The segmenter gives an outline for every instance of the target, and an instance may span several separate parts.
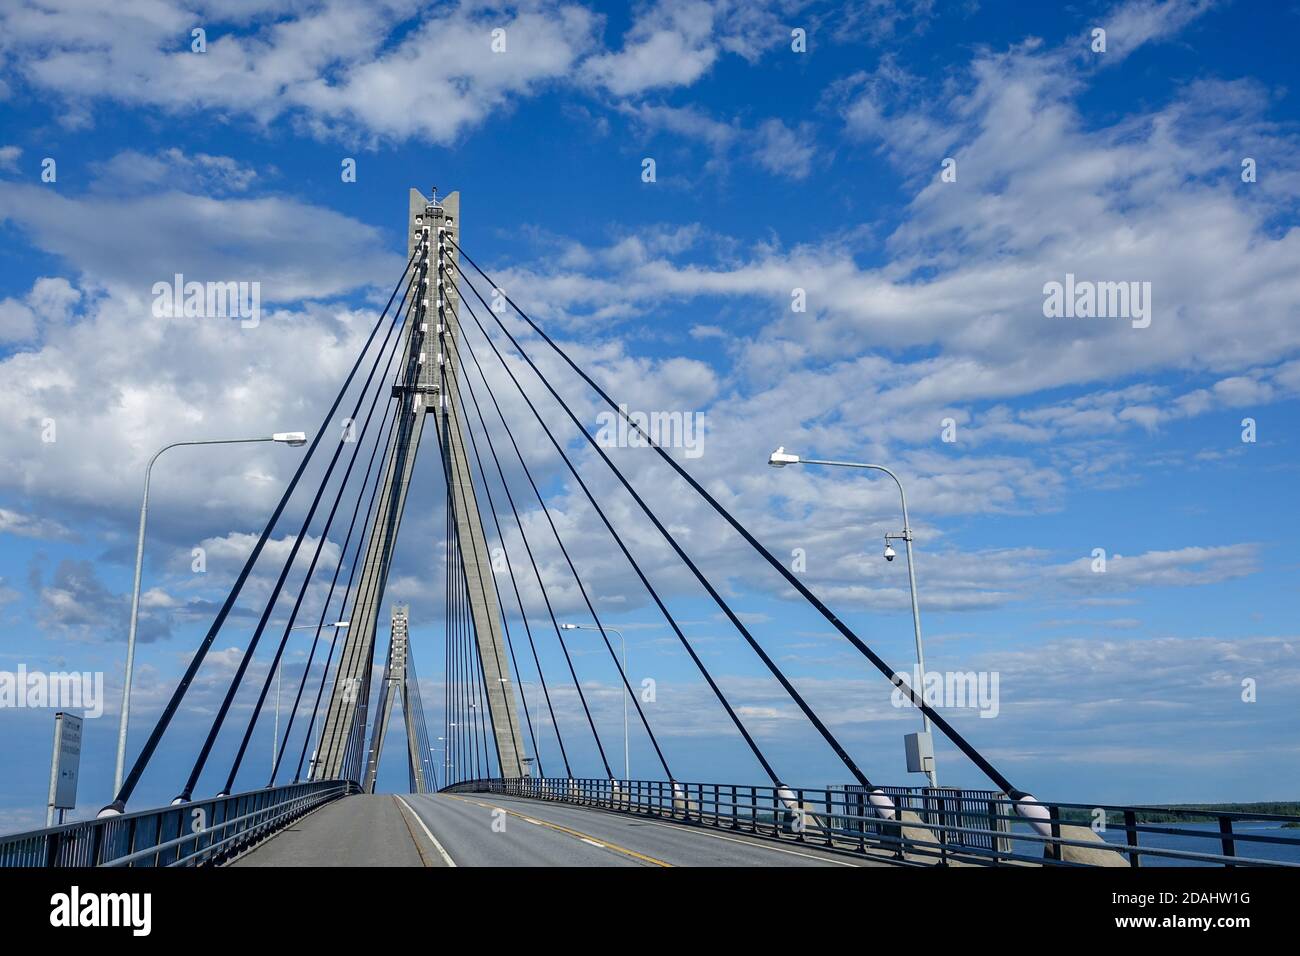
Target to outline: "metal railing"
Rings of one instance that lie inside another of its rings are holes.
[[[195,866],[219,863],[265,839],[327,802],[360,791],[354,780],[338,780],[301,783],[191,802],[185,804],[82,821],[0,837],[0,867]]]
[[[1300,866],[1300,828],[1298,817],[1273,814],[1156,807],[1037,802],[1038,818],[1030,820],[1007,795],[991,791],[933,788],[880,787],[868,792],[860,787],[801,788],[662,781],[524,777],[471,779],[446,787],[442,792],[475,792],[527,798],[659,818],[822,846],[829,850],[912,864],[1103,866],[1196,865],[1237,866]],[[882,812],[875,805],[883,795],[893,807]]]
[[[899,809],[916,813],[922,822],[941,826],[942,843],[952,850],[971,849],[995,851],[1002,855],[1010,850],[1011,821],[1001,815],[1001,807],[1007,800],[999,791],[946,788],[918,788],[883,786],[876,789],[885,794]],[[869,791],[859,785],[844,785],[844,804],[852,813],[843,816],[836,829],[854,835],[860,829],[877,836],[890,836],[898,826],[882,818],[872,810],[868,800]]]

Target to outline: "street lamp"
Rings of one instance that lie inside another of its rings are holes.
[[[905,493],[901,482],[895,473],[888,468],[877,464],[808,459],[788,453],[782,445],[771,453],[768,464],[779,469],[788,465],[808,464],[868,469],[882,472],[889,476],[899,488],[904,528],[900,534],[886,533],[884,559],[892,562],[896,554],[890,542],[894,540],[903,540],[906,549],[916,652],[923,694],[925,671],[922,636],[913,559],[912,537]],[[914,753],[919,770],[924,768],[931,788],[938,786],[929,717],[922,710],[923,735],[910,735],[907,741],[910,760]]]
[[[235,439],[181,441],[168,444],[155,453],[147,464],[139,524],[127,652],[114,785],[114,794],[120,792],[123,779],[134,655],[137,631],[143,552],[146,528],[150,481],[153,465],[164,452],[171,448],[187,445],[198,445],[273,442],[299,447],[306,443],[306,434],[302,432],[279,432],[267,437]]]
[[[625,769],[625,781],[630,781],[630,770],[628,734],[628,702],[626,693],[623,698]],[[618,635],[622,644],[622,676],[625,684],[627,684],[627,655],[625,638],[621,631],[616,628],[605,626],[603,630],[612,632]],[[592,625],[567,623],[558,625],[564,630],[601,630],[603,628]],[[630,694],[630,685],[628,685],[628,693]]]

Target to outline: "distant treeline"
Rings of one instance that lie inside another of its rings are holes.
[[[1211,816],[1192,816],[1163,812],[1161,810],[1197,810],[1228,813],[1254,813],[1300,817],[1300,802],[1256,802],[1244,803],[1185,804],[1161,805],[1155,808],[1136,812],[1136,821],[1142,823],[1212,822],[1215,818]],[[1091,822],[1093,817],[1089,810],[1063,809],[1061,818],[1072,821]],[[1108,823],[1123,823],[1123,813],[1111,811],[1107,813]],[[1300,822],[1283,823],[1286,828],[1300,828]]]

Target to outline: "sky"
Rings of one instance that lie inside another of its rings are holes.
[[[1084,803],[1285,800],[1300,794],[1296,488],[1300,421],[1300,161],[1294,45],[1300,6],[1218,2],[944,3],[658,0],[630,5],[128,0],[13,0],[0,13],[0,671],[103,673],[104,715],[87,721],[77,817],[110,800],[140,493],[147,460],[168,441],[316,430],[403,267],[408,189],[461,193],[463,248],[610,393],[634,410],[701,416],[702,444],[671,453],[894,668],[915,664],[906,561],[882,559],[883,534],[902,530],[897,489],[877,473],[822,467],[767,468],[771,450],[891,466],[907,490],[928,670],[997,676],[997,709],[940,708],[1017,786],[1042,798]],[[301,449],[264,444],[170,450],[153,478],[129,752],[140,747],[301,458]],[[873,781],[910,785],[901,736],[920,727],[915,711],[890,704],[890,684],[645,448],[609,452]],[[498,364],[486,371],[602,619],[627,635],[630,680],[656,687],[645,710],[678,779],[763,784],[764,776]],[[525,366],[512,365],[784,781],[819,787],[852,779]],[[143,779],[135,805],[154,806],[178,793],[309,502],[295,497]],[[443,724],[443,494],[436,458],[425,447],[385,601],[411,605],[412,646],[431,729]],[[0,707],[0,831],[42,824],[53,721],[51,709]],[[153,285],[185,279],[260,284],[261,321],[155,316]],[[515,461],[506,468],[558,616],[591,620]],[[537,626],[539,659],[577,775],[601,772],[553,633]],[[575,638],[575,663],[606,749],[621,750],[619,673],[603,646]],[[507,322],[593,435],[603,406],[513,315]],[[1098,316],[1050,314],[1050,284],[1125,283],[1130,309]],[[199,792],[216,792],[269,665],[265,646],[256,657]],[[520,680],[548,773],[559,771],[556,733],[539,702],[538,671],[520,645]],[[936,740],[939,782],[982,789],[988,780],[948,743]],[[241,786],[264,785],[275,728],[263,714]],[[343,540],[331,530],[303,614],[315,621]],[[632,726],[632,775],[662,777],[644,732]],[[303,680],[312,631],[289,644],[284,686]],[[379,783],[405,787],[397,722]],[[535,579],[520,578],[529,624],[548,624]]]

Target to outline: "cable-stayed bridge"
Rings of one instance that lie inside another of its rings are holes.
[[[113,799],[97,819],[0,839],[0,863],[31,865],[331,864],[412,865],[1044,865],[1138,866],[1145,862],[1278,863],[1297,841],[1247,832],[1239,825],[1260,815],[1161,810],[1039,800],[996,766],[828,606],[487,274],[461,243],[460,194],[430,197],[410,191],[406,266],[289,482]],[[914,706],[989,782],[986,790],[896,787],[872,778],[755,634],[724,583],[728,572],[693,557],[649,494],[589,431],[571,397],[575,389],[617,418],[680,493],[716,516],[792,595]],[[762,775],[746,782],[681,780],[620,658],[593,595],[543,494],[542,467],[557,468],[609,535],[608,560],[632,573]],[[656,535],[679,572],[696,585],[844,771],[844,786],[815,788],[787,779],[721,684],[598,492],[612,480]],[[292,504],[305,507],[250,636],[168,807],[139,808],[131,800],[184,709],[197,676],[243,593]],[[442,709],[432,734],[419,689],[405,606],[386,613],[386,594],[410,490],[433,477],[443,493]],[[610,756],[571,641],[551,596],[562,589],[577,596],[620,678],[625,705],[654,755],[656,774],[629,780]],[[269,775],[259,775],[246,758],[275,677],[318,574],[330,580]],[[404,715],[409,797],[373,793],[395,701]],[[379,642],[387,644],[376,707],[370,701]],[[545,436],[546,463],[519,434],[524,426]],[[569,448],[575,433],[590,451],[584,460]],[[325,542],[342,538],[337,560],[328,561]],[[269,622],[283,604],[292,607],[283,626]],[[528,409],[521,422],[506,407]]]

